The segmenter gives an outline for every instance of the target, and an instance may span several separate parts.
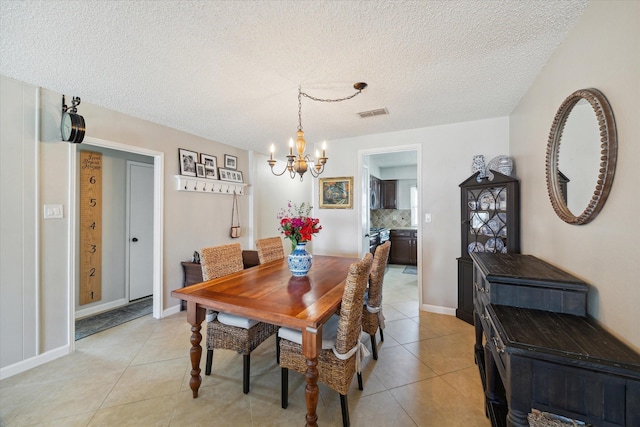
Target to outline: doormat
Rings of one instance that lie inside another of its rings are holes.
[[[403,271],[404,274],[410,274],[417,275],[417,267],[415,266],[405,266],[404,270]]]
[[[109,329],[135,319],[152,313],[153,307],[153,298],[149,297],[129,304],[119,308],[81,319],[76,321],[75,328],[75,339],[76,341],[99,332]]]

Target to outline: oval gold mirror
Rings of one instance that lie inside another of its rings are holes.
[[[567,223],[579,225],[588,223],[595,218],[602,208],[608,196],[614,177],[617,154],[617,133],[614,115],[606,97],[599,90],[591,88],[576,91],[564,100],[555,116],[550,132],[546,155],[546,180],[548,193],[554,210],[559,217]]]

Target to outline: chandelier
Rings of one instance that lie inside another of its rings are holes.
[[[289,152],[286,166],[279,174],[274,171],[275,162],[274,155],[275,147],[273,143],[270,150],[271,154],[268,163],[273,174],[277,176],[281,176],[288,171],[292,180],[298,174],[302,182],[305,173],[309,171],[314,178],[316,178],[323,173],[325,165],[328,159],[326,156],[326,142],[323,141],[321,157],[316,150],[316,158],[315,160],[305,153],[306,144],[301,122],[301,102],[303,96],[315,101],[326,102],[338,102],[350,99],[356,96],[367,87],[366,83],[361,82],[353,84],[357,92],[347,97],[336,99],[322,99],[311,96],[301,91],[301,87],[298,88],[298,120],[297,137],[295,144],[297,154],[293,154],[294,141],[290,138],[289,145]]]

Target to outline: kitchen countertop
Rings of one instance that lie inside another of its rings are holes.
[[[417,226],[412,226],[414,227],[390,227],[391,230],[417,230]]]

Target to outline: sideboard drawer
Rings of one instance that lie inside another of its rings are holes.
[[[542,310],[554,312],[586,316],[587,310],[587,297],[588,285],[576,277],[530,255],[481,253],[474,252],[470,255],[474,263],[474,279],[487,296],[487,303]]]

